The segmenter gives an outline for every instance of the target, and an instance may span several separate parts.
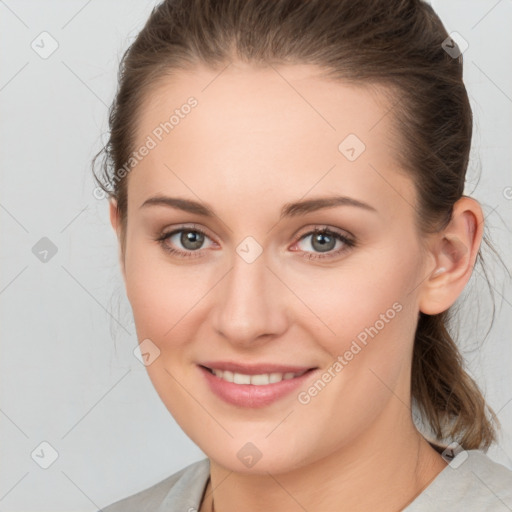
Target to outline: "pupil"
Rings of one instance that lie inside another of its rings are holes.
[[[194,250],[200,248],[204,240],[204,236],[200,233],[193,231],[184,231],[180,237],[180,241],[184,247],[190,250]]]
[[[324,233],[319,233],[314,236],[312,244],[315,249],[321,252],[326,252],[333,249],[335,245],[335,238]],[[315,246],[316,241],[321,245]]]

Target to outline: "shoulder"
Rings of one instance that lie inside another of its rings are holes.
[[[459,453],[451,461],[426,488],[403,512],[425,512],[433,510],[456,512],[456,511],[477,510],[481,512],[495,512],[512,510],[512,470],[492,460],[484,453],[478,450],[467,450]]]
[[[188,466],[150,487],[103,508],[101,512],[158,512],[162,511],[169,512],[179,511],[184,512],[197,512],[209,475],[209,459],[205,458]]]

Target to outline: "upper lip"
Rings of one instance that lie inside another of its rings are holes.
[[[251,375],[255,375],[271,373],[302,373],[316,367],[306,366],[283,365],[271,363],[244,364],[227,361],[208,361],[199,364],[210,369],[215,369]]]

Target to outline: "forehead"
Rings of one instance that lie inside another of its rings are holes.
[[[130,181],[138,184],[131,193],[141,197],[161,187],[187,192],[183,185],[193,186],[199,197],[209,196],[212,184],[231,196],[249,194],[248,200],[271,190],[280,190],[291,199],[296,199],[314,188],[316,193],[336,188],[343,193],[362,194],[364,189],[369,195],[380,193],[382,202],[397,193],[411,196],[411,183],[397,172],[397,164],[394,158],[396,139],[392,125],[391,100],[388,89],[370,85],[357,85],[326,79],[319,68],[306,65],[275,67],[260,67],[239,63],[233,63],[220,70],[212,70],[202,67],[177,72],[159,83],[146,97],[137,120],[136,149],[151,138],[153,147],[131,172]]]
[[[354,133],[370,142],[375,142],[369,132],[381,125],[374,133],[377,139],[389,133],[389,120],[382,119],[390,107],[389,91],[382,86],[370,84],[354,84],[326,79],[319,68],[307,65],[257,67],[235,61],[218,71],[199,66],[186,70],[177,70],[172,76],[162,79],[147,93],[139,116],[137,129],[138,139],[152,131],[156,122],[168,120],[175,110],[180,110],[190,97],[194,97],[198,104],[193,110],[192,121],[181,123],[180,132],[187,131],[187,125],[193,124],[193,130],[198,139],[207,132],[212,145],[227,139],[243,138],[248,134],[275,132],[282,135],[289,134],[289,139],[281,139],[282,143],[305,136],[321,139],[327,136],[329,141],[335,142],[346,133]]]

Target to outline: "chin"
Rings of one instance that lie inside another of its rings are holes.
[[[302,467],[307,463],[307,455],[298,453],[293,444],[283,448],[282,442],[274,443],[268,440],[260,442],[242,441],[232,439],[221,445],[217,438],[216,442],[198,445],[207,456],[216,464],[230,471],[247,474],[261,475],[286,473]]]

